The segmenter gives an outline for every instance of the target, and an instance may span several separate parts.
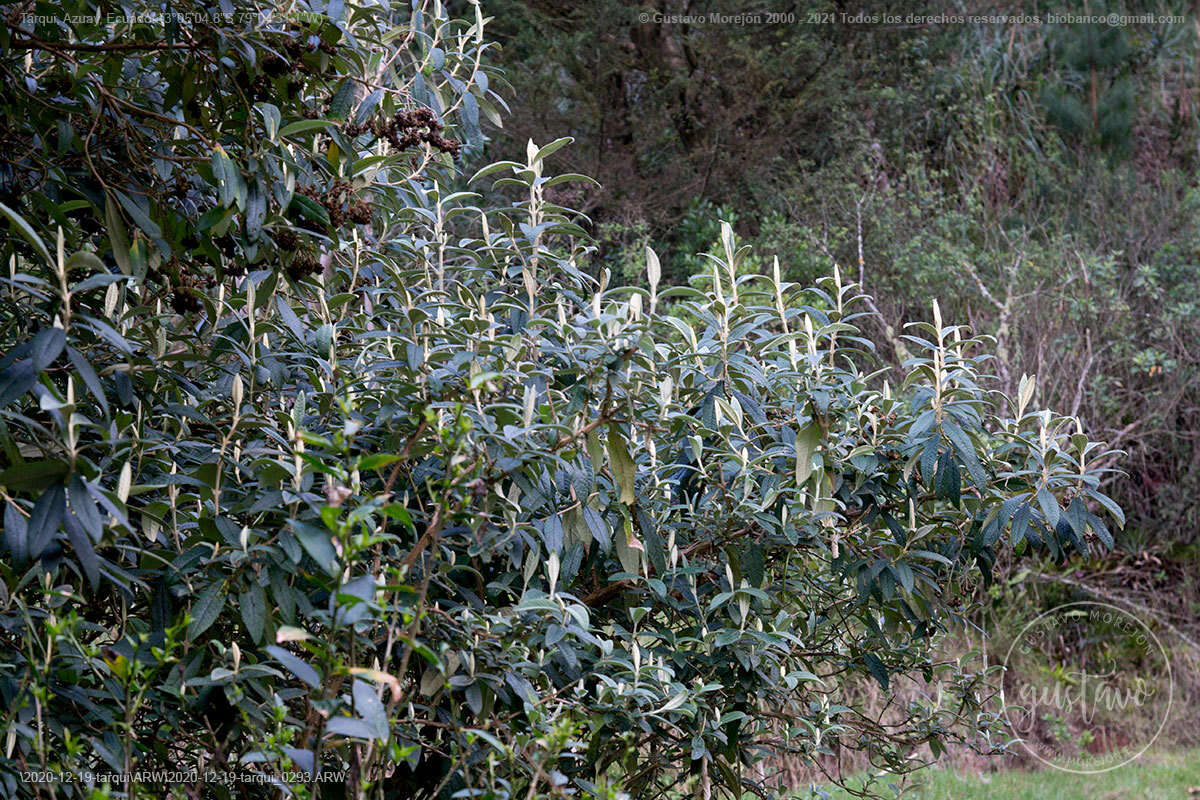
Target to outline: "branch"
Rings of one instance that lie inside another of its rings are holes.
[[[1095,354],[1093,354],[1089,327],[1086,331],[1086,361],[1080,373],[1072,406],[1069,416],[1073,417],[1077,417],[1083,398],[1087,376],[1095,359]]]
[[[31,31],[15,27],[13,31],[22,37],[12,39],[10,45],[13,49],[24,50],[46,50],[59,53],[72,52],[95,52],[99,53],[171,50],[194,50],[200,47],[199,43],[189,42],[116,42],[94,43],[52,42],[39,37]]]

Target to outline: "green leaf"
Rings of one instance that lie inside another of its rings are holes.
[[[742,551],[743,573],[752,586],[761,589],[764,579],[764,554],[762,546],[756,542],[749,542]]]
[[[86,250],[79,250],[68,257],[65,263],[68,270],[85,269],[89,269],[95,271],[106,271],[107,268],[103,261],[93,252]],[[73,287],[72,291],[81,291],[80,287]]]
[[[635,483],[636,475],[636,468],[623,434],[618,425],[610,423],[608,435],[608,450],[609,462],[620,493],[620,501],[627,505],[633,505],[636,501]]]
[[[948,566],[952,566],[954,562],[942,555],[928,550],[914,550],[909,552],[911,556],[944,564]]]
[[[233,205],[238,196],[239,188],[242,184],[241,173],[222,147],[218,144],[214,146],[211,161],[213,176],[217,183],[218,195],[221,205],[228,207]]]
[[[349,738],[355,738],[369,741],[381,737],[377,736],[375,728],[366,721],[348,716],[334,716],[329,719],[325,726],[328,733]]]
[[[934,480],[934,490],[940,498],[947,500],[957,506],[961,498],[961,478],[959,466],[949,451],[942,451],[938,458]]]
[[[33,361],[30,357],[16,361],[0,372],[0,408],[4,407],[29,391],[37,383],[39,371],[35,369]]]
[[[239,595],[239,609],[247,631],[255,643],[261,643],[265,632],[266,612],[266,598],[264,589],[256,583]]]
[[[589,176],[577,173],[561,173],[547,180],[543,185],[547,187],[551,187],[566,182],[580,182],[588,184],[596,188],[600,188],[601,184],[597,181]]]
[[[131,276],[135,275],[133,264],[130,254],[130,247],[123,220],[112,195],[108,193],[105,198],[105,223],[110,245],[113,251],[114,259],[124,274]]]
[[[644,548],[640,541],[634,535],[631,521],[627,516],[624,521],[623,530],[617,533],[615,537],[617,557],[624,571],[630,573],[637,574],[641,572]]]
[[[604,552],[609,550],[612,540],[612,533],[608,522],[593,508],[585,505],[582,511],[582,517],[588,528],[593,538]]]
[[[49,548],[60,528],[67,513],[65,488],[61,485],[53,485],[38,497],[28,521],[29,558],[36,560]]]
[[[1088,522],[1092,530],[1097,537],[1108,550],[1113,550],[1115,543],[1114,538],[1103,521],[1098,517],[1089,513],[1087,517]]]
[[[217,581],[204,590],[192,605],[190,614],[191,618],[187,630],[188,639],[195,639],[212,625],[220,614],[226,601],[226,596],[223,582]]]
[[[981,490],[987,485],[987,477],[984,471],[969,437],[954,420],[948,416],[942,419],[942,429],[961,460],[976,487]]]
[[[1118,526],[1123,528],[1125,524],[1125,518],[1124,513],[1119,504],[1106,495],[1094,489],[1086,488],[1085,493],[1102,506],[1117,520]]]
[[[66,340],[65,333],[61,328],[50,327],[41,329],[34,338],[31,347],[31,355],[34,369],[39,372],[44,370],[54,362],[64,349]]]
[[[289,330],[301,345],[306,341],[304,326],[289,304],[288,299],[281,294],[276,296],[276,307],[281,318],[287,326]]]
[[[352,697],[354,701],[355,713],[373,728],[374,739],[386,739],[389,732],[389,725],[387,711],[377,694],[375,688],[368,683],[360,680],[355,680],[352,687]]]
[[[374,112],[384,95],[384,90],[381,88],[373,91],[364,98],[355,113],[354,122],[359,125],[363,125],[370,117]]]
[[[153,221],[145,210],[125,194],[116,189],[112,191],[121,205],[139,227],[152,239],[157,240],[161,239],[161,230],[158,224]]]
[[[537,150],[536,154],[534,158],[534,162],[538,162],[542,161],[558,150],[567,145],[573,143],[574,139],[571,137],[563,137],[553,141]]]
[[[873,653],[865,653],[864,658],[867,667],[871,674],[885,691],[889,689],[889,675],[886,667],[880,658]]]
[[[292,524],[294,533],[301,544],[308,553],[320,567],[332,576],[336,576],[339,571],[336,553],[328,532],[310,524],[293,519]]]
[[[400,455],[388,454],[374,454],[361,458],[358,463],[359,470],[373,470],[382,468],[401,460]]]
[[[355,82],[349,79],[345,79],[329,103],[329,116],[334,119],[343,120],[347,118],[354,100]]]
[[[801,487],[805,485],[813,473],[812,458],[820,443],[821,436],[819,427],[816,422],[810,422],[797,433],[794,446],[796,455],[795,472],[796,486]]]
[[[290,208],[295,210],[303,216],[312,221],[317,223],[325,229],[329,229],[331,224],[328,213],[325,208],[307,196],[296,192],[292,197]]]
[[[259,180],[253,180],[248,186],[246,190],[245,226],[247,238],[251,243],[259,241],[267,212],[268,196]]]
[[[279,138],[285,138],[306,132],[327,127],[333,125],[333,121],[327,120],[306,120],[297,121],[284,126],[279,132]]]
[[[314,668],[292,653],[277,645],[269,645],[264,649],[294,675],[309,686],[315,689],[321,686],[321,676]]]
[[[46,261],[51,268],[55,267],[56,263],[43,241],[25,219],[15,211],[6,205],[0,202],[0,213],[7,217],[18,231]]]
[[[273,141],[277,139],[281,120],[281,115],[279,109],[272,103],[256,103],[256,107],[263,118],[268,138]]]
[[[29,555],[28,526],[25,517],[18,511],[15,502],[6,501],[3,518],[5,543],[17,566],[22,567],[27,563]]]
[[[74,513],[69,512],[64,515],[63,522],[76,556],[92,589],[97,587],[99,580],[99,559],[95,551],[92,539]]]
[[[1047,487],[1043,486],[1038,489],[1037,496],[1038,502],[1043,514],[1048,528],[1053,529],[1057,526],[1061,513],[1061,509],[1057,500]]]
[[[91,537],[97,541],[102,536],[104,521],[98,508],[87,487],[79,475],[75,474],[71,476],[67,486],[67,496],[69,507]]]
[[[469,144],[479,144],[483,139],[479,121],[479,108],[477,100],[473,94],[467,92],[462,95],[462,106],[461,115],[465,140]]]
[[[523,168],[522,164],[512,161],[500,161],[487,165],[479,170],[468,180],[468,184],[472,183],[480,178],[502,171],[506,169],[513,170],[519,170]]]

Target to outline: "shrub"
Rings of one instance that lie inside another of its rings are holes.
[[[589,277],[582,217],[547,200],[547,190],[581,176],[549,176],[545,165],[564,139],[478,171],[468,192],[448,168],[405,177],[406,151],[310,131],[309,155],[336,149],[338,165],[305,162],[318,175],[370,176],[371,223],[320,239],[322,270],[291,272],[275,256],[233,258],[247,273],[195,290],[196,302],[167,308],[149,276],[120,268],[131,257],[115,227],[94,238],[63,223],[60,199],[3,209],[22,241],[9,240],[0,403],[5,558],[0,565],[0,689],[6,738],[0,777],[9,796],[93,797],[113,775],[135,776],[116,790],[130,796],[235,796],[251,786],[264,795],[382,797],[658,796],[685,782],[705,794],[763,789],[756,763],[783,751],[814,760],[851,748],[892,769],[911,769],[917,748],[961,740],[990,751],[1007,739],[987,700],[986,677],[935,661],[934,641],[965,612],[964,585],[989,578],[1001,543],[1059,553],[1113,544],[1099,513],[1121,513],[1098,489],[1100,450],[1067,419],[1031,409],[1031,379],[1012,401],[979,388],[988,343],[939,318],[911,327],[912,358],[896,386],[871,371],[871,346],[855,328],[859,294],[837,274],[811,290],[743,269],[747,254],[725,224],[710,273],[684,286],[663,286],[657,255],[646,253],[648,291]],[[951,679],[946,699],[912,703],[885,720],[866,716],[847,688],[865,678],[887,691],[916,676]],[[428,66],[436,61],[421,25],[463,32],[437,41],[479,48],[483,29],[413,15],[405,22]],[[248,154],[221,167],[237,183],[259,163]],[[110,203],[68,207],[112,222]],[[243,226],[250,209],[232,202],[220,213]],[[29,771],[72,777],[50,784],[27,780]],[[176,783],[155,770],[197,770]],[[222,204],[220,181],[205,201]]]

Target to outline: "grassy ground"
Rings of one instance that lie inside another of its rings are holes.
[[[1200,800],[1200,749],[1173,753],[1147,754],[1131,764],[1098,774],[1080,775],[1053,769],[1030,771],[1010,771],[987,774],[960,774],[952,771],[937,769],[922,773],[911,788],[904,790],[903,797],[918,800],[973,800],[978,797],[993,800],[1173,800]],[[852,796],[841,791],[831,793],[832,798],[847,798]]]

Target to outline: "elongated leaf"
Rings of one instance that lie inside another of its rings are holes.
[[[871,674],[885,691],[889,689],[889,676],[887,668],[879,657],[873,653],[865,653],[864,658],[867,667]]]
[[[266,598],[264,589],[255,582],[248,590],[239,594],[239,609],[247,631],[256,643],[261,643],[265,632],[266,612]]]
[[[63,518],[66,513],[66,493],[63,485],[55,485],[40,495],[33,508],[28,523],[29,557],[34,560],[38,559],[52,543],[62,524]]]
[[[18,566],[23,566],[28,562],[29,554],[28,526],[26,519],[18,510],[15,504],[11,502],[5,502],[4,518],[4,536],[6,547],[12,555],[15,562]]]
[[[468,144],[479,144],[483,139],[479,121],[479,106],[477,100],[473,94],[467,92],[462,95],[462,102],[461,117],[463,124],[465,138]]]
[[[589,506],[583,506],[582,517],[594,539],[600,547],[602,551],[606,551],[610,548],[612,539],[611,530],[608,524],[596,510]]]
[[[61,328],[50,327],[41,329],[33,340],[31,347],[31,353],[34,369],[38,371],[44,370],[54,362],[65,347],[66,338],[65,333]]]
[[[617,556],[625,572],[636,574],[641,572],[644,547],[634,534],[631,521],[626,517],[623,531],[617,532],[615,539]]]
[[[264,649],[299,679],[314,689],[321,686],[321,677],[317,670],[295,655],[278,645],[269,645]]]
[[[279,138],[285,138],[318,129],[328,127],[334,123],[329,120],[300,120],[284,126],[279,132]]]
[[[1097,537],[1107,549],[1112,550],[1115,544],[1113,536],[1103,521],[1097,516],[1089,514],[1087,516],[1089,525]]]
[[[303,324],[293,310],[285,298],[280,294],[276,299],[276,306],[281,318],[298,342],[302,344],[305,342],[305,332]]]
[[[83,382],[99,404],[104,414],[109,415],[109,405],[100,379],[91,365],[80,351],[72,347],[67,347],[68,358]]]
[[[72,512],[82,525],[85,531],[95,540],[99,539],[103,530],[103,519],[88,489],[78,474],[71,476],[67,486],[67,499]]]
[[[356,110],[354,117],[354,122],[359,125],[363,125],[370,117],[374,112],[379,103],[383,97],[384,93],[384,89],[376,89],[367,95]]]
[[[330,219],[326,209],[305,195],[297,193],[292,196],[291,208],[296,210],[303,216],[327,229],[331,226]]]
[[[105,264],[95,253],[85,250],[79,250],[66,259],[66,266],[68,270],[87,269],[98,271],[103,271],[107,269]],[[71,288],[72,292],[82,292],[99,285],[103,284],[90,282],[95,278],[102,278],[120,279],[120,276],[96,275]]]
[[[208,629],[216,620],[220,614],[226,602],[226,595],[223,582],[217,582],[206,588],[191,606],[191,620],[187,629],[188,639],[194,639]]]
[[[55,262],[45,244],[35,231],[23,217],[6,205],[0,202],[0,213],[10,221],[18,231],[46,261],[53,269]]]
[[[636,468],[623,434],[617,425],[610,425],[608,436],[608,450],[609,460],[619,491],[621,502],[632,506],[636,501],[635,483],[636,477]]]
[[[987,478],[969,437],[955,421],[947,416],[942,420],[942,429],[965,467],[973,483],[982,490],[987,482]]]
[[[389,730],[389,724],[386,710],[372,685],[360,680],[354,680],[352,692],[356,713],[373,728],[374,738],[383,739],[387,737]]]
[[[251,243],[259,241],[267,212],[268,196],[260,181],[254,180],[247,186],[246,201],[245,226],[247,238]]]
[[[69,512],[64,515],[64,525],[75,555],[87,578],[90,585],[93,589],[97,587],[99,580],[99,559],[97,555],[91,538],[75,514]]]
[[[151,219],[147,211],[124,193],[114,190],[117,200],[138,226],[152,239],[161,240],[161,230],[158,224]]]
[[[217,182],[218,197],[222,205],[227,207],[232,205],[236,199],[241,179],[240,171],[225,151],[220,145],[214,145],[211,163],[214,178]]]
[[[804,486],[810,478],[813,471],[812,464],[812,457],[820,443],[820,429],[815,422],[810,422],[797,433],[794,445],[796,455],[795,468],[795,478],[798,486]]]
[[[33,359],[26,358],[15,362],[0,372],[0,407],[1,409],[27,393],[37,382],[39,371],[35,369]]]
[[[538,149],[533,159],[535,161],[542,161],[558,150],[574,141],[573,137],[562,137],[547,144]]]
[[[113,196],[110,194],[105,197],[105,223],[110,245],[113,251],[113,256],[119,267],[126,276],[134,276],[134,267],[130,252],[130,246],[123,220]]]
[[[336,716],[329,719],[326,725],[326,732],[350,738],[369,740],[380,738],[376,733],[376,728],[366,721],[361,719],[345,716]]]
[[[543,541],[545,545],[547,553],[553,553],[557,554],[562,552],[564,539],[564,531],[561,518],[557,515],[544,520],[541,525]]]
[[[329,102],[329,116],[334,119],[343,120],[347,118],[354,100],[355,82],[346,78]]]
[[[1061,509],[1057,500],[1047,487],[1044,486],[1038,489],[1037,496],[1038,502],[1044,516],[1048,528],[1052,529],[1056,528],[1061,514]]]
[[[304,548],[319,566],[332,576],[338,573],[337,556],[331,541],[329,532],[316,526],[298,521],[293,521],[293,529],[296,537]]]
[[[273,141],[277,138],[281,121],[281,115],[278,107],[270,103],[263,103],[255,104],[257,109],[263,118],[268,138]]]
[[[48,486],[59,481],[69,470],[69,464],[63,461],[45,460],[44,461],[26,462],[12,466],[0,473],[0,486],[6,487],[11,491],[24,491],[43,490]]]
[[[315,756],[311,750],[285,746],[280,749],[295,763],[296,767],[303,771],[310,773],[315,773]]]

